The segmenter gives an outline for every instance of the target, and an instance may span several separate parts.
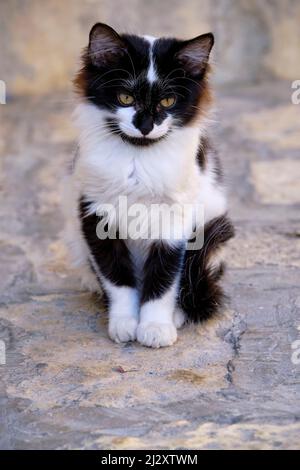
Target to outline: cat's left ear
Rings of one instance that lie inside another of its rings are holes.
[[[194,78],[203,76],[207,66],[209,59],[210,53],[214,44],[214,36],[211,32],[203,35],[198,36],[192,40],[184,41],[180,49],[176,54],[176,58],[179,62],[189,74],[190,73]]]

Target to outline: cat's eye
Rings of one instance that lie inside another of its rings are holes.
[[[134,99],[132,95],[125,93],[121,93],[119,94],[118,95],[118,99],[121,105],[125,106],[129,106],[133,104],[134,103]]]
[[[164,108],[169,108],[173,106],[175,104],[176,100],[175,96],[171,96],[164,98],[160,101],[160,105]]]

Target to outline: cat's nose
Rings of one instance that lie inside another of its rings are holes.
[[[152,117],[147,117],[142,120],[138,127],[141,133],[145,136],[151,132],[153,128],[153,121]]]

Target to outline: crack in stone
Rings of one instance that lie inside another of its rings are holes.
[[[231,385],[233,384],[233,374],[235,370],[234,360],[239,356],[241,345],[241,339],[247,328],[247,324],[246,323],[236,311],[232,320],[232,324],[230,328],[226,330],[223,336],[224,340],[232,347],[233,357],[227,362],[226,367],[227,372],[225,376],[226,381]]]
[[[225,377],[226,381],[231,385],[233,384],[233,374],[235,370],[235,367],[232,360],[229,360],[226,365],[227,373]]]

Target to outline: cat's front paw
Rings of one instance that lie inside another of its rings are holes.
[[[133,317],[129,317],[113,318],[109,319],[109,326],[108,330],[110,338],[114,341],[118,343],[133,341],[136,339],[136,334],[138,323],[137,319]]]
[[[139,324],[137,331],[137,339],[142,345],[154,348],[166,347],[172,345],[177,339],[177,331],[175,326],[171,323],[145,322]]]

